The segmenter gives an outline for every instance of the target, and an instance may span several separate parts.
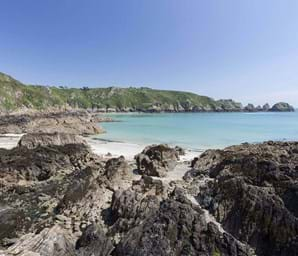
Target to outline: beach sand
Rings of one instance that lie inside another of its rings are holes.
[[[101,140],[95,138],[89,137],[85,137],[85,139],[90,146],[92,150],[95,154],[99,155],[105,158],[118,157],[122,155],[129,161],[134,161],[134,156],[141,152],[148,145],[142,145],[130,143],[122,142],[117,142]],[[19,140],[22,136],[22,134],[4,134],[0,136],[0,148],[10,149],[17,146]],[[199,156],[201,152],[186,150],[186,154],[180,157],[180,162],[190,161],[195,157]]]
[[[84,139],[88,142],[87,143],[91,146],[92,151],[96,154],[106,157],[109,153],[110,157],[118,157],[122,155],[129,161],[130,161],[134,160],[134,156],[142,152],[144,148],[149,145],[144,145],[122,142],[117,142],[101,140],[95,138],[89,137]],[[186,150],[186,154],[185,155],[180,157],[180,162],[190,161],[195,157],[199,156],[201,152],[189,151],[191,150]]]

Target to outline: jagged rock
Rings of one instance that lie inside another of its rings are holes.
[[[111,222],[114,223],[112,228],[114,233],[125,232],[135,225],[139,223],[150,213],[155,212],[158,207],[160,201],[167,197],[167,189],[160,180],[155,180],[148,176],[144,176],[138,181],[134,181],[132,187],[126,190],[119,190],[114,192],[111,205]]]
[[[179,159],[179,155],[177,151],[173,148],[169,147],[170,146],[163,144],[155,145],[146,147],[142,152],[135,157],[137,163],[137,167],[141,174],[152,176],[165,177],[167,172],[172,171],[175,167]]]
[[[97,225],[91,224],[84,230],[82,235],[78,240],[76,243],[76,248],[78,256],[107,256],[111,255],[112,250],[113,251],[114,247],[111,241],[105,234],[101,228]]]
[[[294,107],[289,104],[284,102],[279,102],[281,103],[275,103],[277,104],[273,105],[271,109],[269,109],[269,111],[274,112],[293,112],[295,111]]]
[[[105,184],[107,179],[104,175],[104,170],[101,164],[99,157],[91,153],[89,147],[83,144],[69,144],[62,146],[41,146],[37,148],[17,147],[11,150],[0,149],[0,161],[1,165],[0,180],[0,246],[8,246],[16,239],[22,235],[29,232],[35,232],[51,226],[58,222],[66,229],[80,231],[75,225],[80,226],[80,218],[84,218],[88,222],[100,220],[100,209],[105,199]],[[79,219],[73,219],[74,215]]]
[[[62,146],[68,144],[82,144],[87,145],[86,141],[84,139],[77,135],[64,133],[60,133],[56,132],[57,133],[32,133],[24,135],[23,135],[18,143],[18,146],[23,146],[29,148],[35,148],[39,146],[46,146],[53,145]]]
[[[298,142],[265,142],[267,143],[253,145],[245,144],[238,146],[229,147],[224,150],[210,150],[201,155],[194,165],[195,169],[193,175],[194,179],[190,188],[195,191],[194,187],[198,186],[200,177],[200,173],[204,172],[210,178],[208,183],[200,188],[197,197],[201,205],[207,209],[222,224],[224,229],[240,241],[250,244],[256,251],[257,255],[271,256],[278,255],[296,255],[298,251],[298,209],[297,204],[298,178],[297,174],[298,166]]]
[[[114,255],[190,255],[249,255],[253,255],[252,250],[248,247],[235,240],[232,236],[220,232],[216,225],[207,222],[204,214],[200,207],[193,204],[182,195],[184,194],[175,191],[169,198],[159,202],[153,202],[154,208],[148,211],[142,212],[145,216],[142,217],[143,221],[133,226],[121,239],[115,250]],[[127,205],[127,211],[131,205]]]

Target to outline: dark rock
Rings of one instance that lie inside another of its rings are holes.
[[[176,146],[175,145],[175,150],[176,150],[179,156],[184,156],[185,155],[185,151],[182,147]]]
[[[87,222],[96,219],[100,219],[100,211],[97,213],[91,212],[93,208],[101,209],[101,200],[104,200],[103,193],[107,179],[104,175],[104,171],[97,156],[92,154],[87,146],[83,144],[68,144],[63,146],[57,146],[53,145],[45,147],[41,146],[31,149],[21,146],[10,150],[0,149],[0,156],[1,169],[0,176],[0,202],[1,206],[0,213],[0,247],[8,245],[9,242],[16,239],[26,233],[34,232],[40,232],[47,227],[51,227],[57,222],[61,223],[69,230],[73,228],[79,231],[76,227],[80,226],[79,219],[84,217]],[[71,217],[75,214],[77,219],[72,221]]]
[[[59,171],[65,169],[70,169],[85,165],[92,156],[92,154],[88,146],[81,144],[70,144],[62,146],[58,146],[40,147],[32,149],[28,149],[27,147],[17,147],[11,150],[0,149],[0,162],[1,168],[0,177],[8,181],[27,180],[35,181],[38,180],[40,181],[49,179]]]
[[[263,108],[263,111],[266,111],[264,112],[269,111],[270,107],[270,106],[267,102],[264,106],[263,104],[262,110]]]
[[[135,158],[137,163],[137,167],[141,174],[152,176],[165,177],[167,172],[172,171],[175,167],[179,159],[179,155],[177,151],[173,148],[169,147],[170,146],[163,144],[156,145],[150,146],[145,148],[142,153],[138,154]]]
[[[110,180],[116,179],[118,180],[122,178],[127,175],[128,175],[129,170],[129,166],[128,163],[123,156],[118,157],[120,158],[113,158],[108,160],[105,165],[105,173],[106,177]]]
[[[294,112],[295,110],[293,106],[289,105],[290,104],[283,102],[279,102],[281,103],[278,103],[274,105],[273,105],[271,109],[269,109],[269,111],[274,112]]]
[[[113,245],[111,241],[105,234],[102,230],[102,228],[97,225],[91,224],[84,230],[82,235],[78,240],[76,243],[76,250],[78,251],[78,255],[81,256],[109,256],[113,250],[114,249]]]
[[[245,144],[238,146],[229,147],[224,150],[211,150],[204,153],[195,164],[197,174],[193,174],[194,177],[202,172],[208,173],[209,177],[214,179],[205,186],[200,188],[197,197],[201,205],[210,211],[223,226],[225,230],[241,241],[249,244],[256,249],[257,255],[296,255],[298,249],[297,245],[298,225],[298,208],[296,203],[298,187],[297,188],[298,177],[296,167],[298,164],[298,142],[267,142],[267,143],[251,145]],[[197,186],[198,182],[192,181],[193,186]]]
[[[203,212],[199,206],[192,205],[190,201],[185,198],[181,192],[176,192],[168,199],[164,200],[159,204],[155,203],[155,211],[146,211],[146,216],[138,225],[134,225],[123,237],[118,244],[114,253],[116,255],[253,255],[251,250],[246,246],[238,242],[231,236],[225,233],[223,235],[219,230],[217,226],[211,223],[207,223]]]
[[[244,109],[245,111],[250,112],[255,112],[256,110],[256,109],[253,104],[248,104]]]

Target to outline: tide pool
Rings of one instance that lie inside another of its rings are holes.
[[[118,114],[108,114],[114,119],[120,122],[104,123],[99,124],[108,132],[97,137],[101,139],[139,144],[166,143],[173,145],[178,145],[185,148],[195,150],[200,150],[210,148],[222,148],[231,145],[247,142],[260,142],[268,140],[298,140],[298,111],[286,113],[171,113],[149,114],[140,113]]]

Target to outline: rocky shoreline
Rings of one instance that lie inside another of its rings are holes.
[[[109,122],[114,121],[109,117],[105,117],[101,116],[93,115],[84,110],[74,110],[62,111],[57,110],[53,111],[41,111],[23,112],[1,115],[0,118],[0,134],[13,134],[36,133],[40,132],[45,133],[50,133],[59,132],[63,131],[65,133],[83,135],[90,135],[102,133],[105,131],[102,128],[98,126],[98,122]]]
[[[191,104],[181,105],[170,105],[164,106],[160,104],[153,104],[149,107],[145,108],[135,108],[131,107],[121,108],[114,107],[98,108],[88,108],[87,110],[91,113],[127,113],[131,112],[152,113],[186,113],[191,112],[195,113],[206,112],[294,112],[295,108],[289,104],[284,102],[280,102],[273,105],[272,107],[267,103],[262,106],[261,105],[255,106],[251,104],[244,106],[240,103],[235,102],[232,100],[218,100],[216,106],[199,106]]]
[[[166,145],[155,145],[146,147],[134,160],[128,161],[123,157],[104,157],[94,154],[85,140],[77,134],[57,133],[35,133],[24,135],[14,149],[0,149],[1,172],[0,177],[0,255],[41,255],[77,255],[226,255],[296,255],[298,251],[297,240],[298,229],[296,200],[297,194],[298,142],[267,142],[260,144],[246,144],[230,147],[223,150],[208,150],[189,163],[179,160],[185,152],[180,148],[171,148]]]
[[[0,133],[16,133],[20,136],[14,138],[15,145],[0,149],[0,255],[7,256],[19,255],[24,256],[70,256],[175,255],[246,256],[259,255],[263,256],[298,255],[298,210],[297,206],[298,182],[298,142],[266,142],[259,144],[245,144],[229,147],[222,150],[207,150],[188,161],[184,160],[186,151],[179,147],[172,148],[165,144],[148,146],[136,154],[134,159],[121,156],[99,155],[94,152],[90,138],[81,136],[96,134],[104,131],[96,124],[100,121],[113,121],[89,113],[85,111],[75,112],[70,111],[65,113],[57,112],[32,113],[24,116],[16,114],[12,116],[5,116],[0,120]]]

